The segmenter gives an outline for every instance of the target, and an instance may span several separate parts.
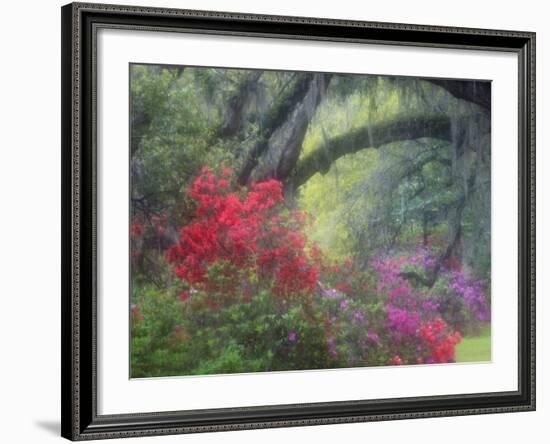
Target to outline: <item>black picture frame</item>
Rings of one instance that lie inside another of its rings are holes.
[[[62,436],[72,440],[111,438],[278,427],[526,411],[535,410],[535,33],[525,32],[307,18],[77,3],[62,7],[62,79],[62,305]],[[96,182],[97,166],[95,162],[95,40],[97,27],[191,32],[362,43],[369,43],[512,52],[517,55],[519,70],[519,137],[518,141],[519,177],[518,189],[519,203],[519,267],[518,348],[519,378],[517,391],[357,401],[349,401],[185,411],[158,412],[101,416],[97,414],[96,345]]]

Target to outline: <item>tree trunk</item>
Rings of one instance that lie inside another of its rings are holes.
[[[255,91],[263,71],[258,70],[250,72],[240,84],[235,94],[229,99],[229,106],[225,116],[224,122],[218,135],[220,137],[231,137],[237,134],[242,129],[246,107],[250,99],[250,97]]]
[[[305,74],[299,74],[290,86],[278,97],[274,106],[268,113],[263,123],[263,127],[260,132],[258,139],[249,153],[238,178],[238,182],[243,185],[249,182],[253,171],[256,167],[260,158],[269,149],[269,141],[273,134],[285,124],[296,109],[305,98],[316,75],[307,73]]]

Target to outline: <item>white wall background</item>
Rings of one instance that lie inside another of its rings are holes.
[[[60,7],[64,2],[57,0],[34,0],[17,2],[13,0],[2,4],[0,34],[0,408],[0,435],[3,442],[45,443],[59,441],[60,393],[60,139]],[[537,309],[538,313],[538,412],[297,428],[134,439],[125,442],[249,443],[314,442],[405,442],[409,443],[520,442],[544,442],[550,418],[550,384],[545,383],[547,357],[543,353],[550,331],[544,324],[549,305],[544,303],[544,293],[548,286],[545,258],[550,251],[549,236],[544,233],[545,222],[549,220],[550,205],[544,203],[550,182],[542,176],[549,169],[550,156],[544,154],[546,110],[550,103],[550,93],[543,77],[550,41],[550,33],[546,30],[550,16],[541,0],[499,1],[462,0],[454,3],[431,0],[374,0],[370,2],[353,0],[321,1],[271,0],[261,2],[250,0],[164,0],[160,1],[112,0],[117,3],[272,14],[317,16],[350,19],[537,31],[538,215]]]

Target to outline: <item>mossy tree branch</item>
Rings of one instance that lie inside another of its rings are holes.
[[[326,174],[334,161],[345,155],[354,153],[366,148],[378,148],[389,143],[424,138],[432,138],[451,142],[452,137],[451,130],[451,120],[445,115],[423,115],[419,116],[400,118],[390,121],[358,128],[331,139],[299,161],[296,166],[292,179],[293,184],[296,188],[303,184],[316,173]]]

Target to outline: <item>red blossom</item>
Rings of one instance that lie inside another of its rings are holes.
[[[399,355],[396,355],[392,357],[391,361],[391,365],[403,365],[404,363],[402,359]]]
[[[426,342],[431,353],[431,355],[428,359],[430,362],[445,363],[454,361],[455,357],[455,347],[462,339],[461,335],[458,331],[453,334],[447,334],[448,329],[447,325],[442,318],[438,317],[436,319],[430,322],[426,322],[421,325],[419,329],[419,336]]]
[[[130,225],[130,234],[131,238],[135,238],[135,237],[143,235],[143,225],[142,225],[138,223],[134,223]]]
[[[194,221],[180,230],[180,241],[169,249],[167,257],[169,262],[173,263],[176,275],[192,285],[208,288],[212,285],[206,275],[208,267],[217,262],[228,262],[240,269],[254,270],[261,276],[274,282],[273,290],[279,295],[290,296],[301,291],[312,292],[318,279],[319,268],[308,254],[306,238],[302,230],[306,220],[305,214],[298,211],[281,212],[283,200],[282,183],[276,180],[253,183],[243,197],[229,190],[229,182],[224,178],[217,179],[208,167],[203,167],[200,175],[190,186],[188,193],[197,203]],[[233,286],[235,290],[240,284],[237,274],[233,273]],[[226,178],[231,173],[226,168],[222,173]]]
[[[178,299],[182,302],[183,302],[190,298],[190,292],[186,290],[182,290],[179,295]]]

